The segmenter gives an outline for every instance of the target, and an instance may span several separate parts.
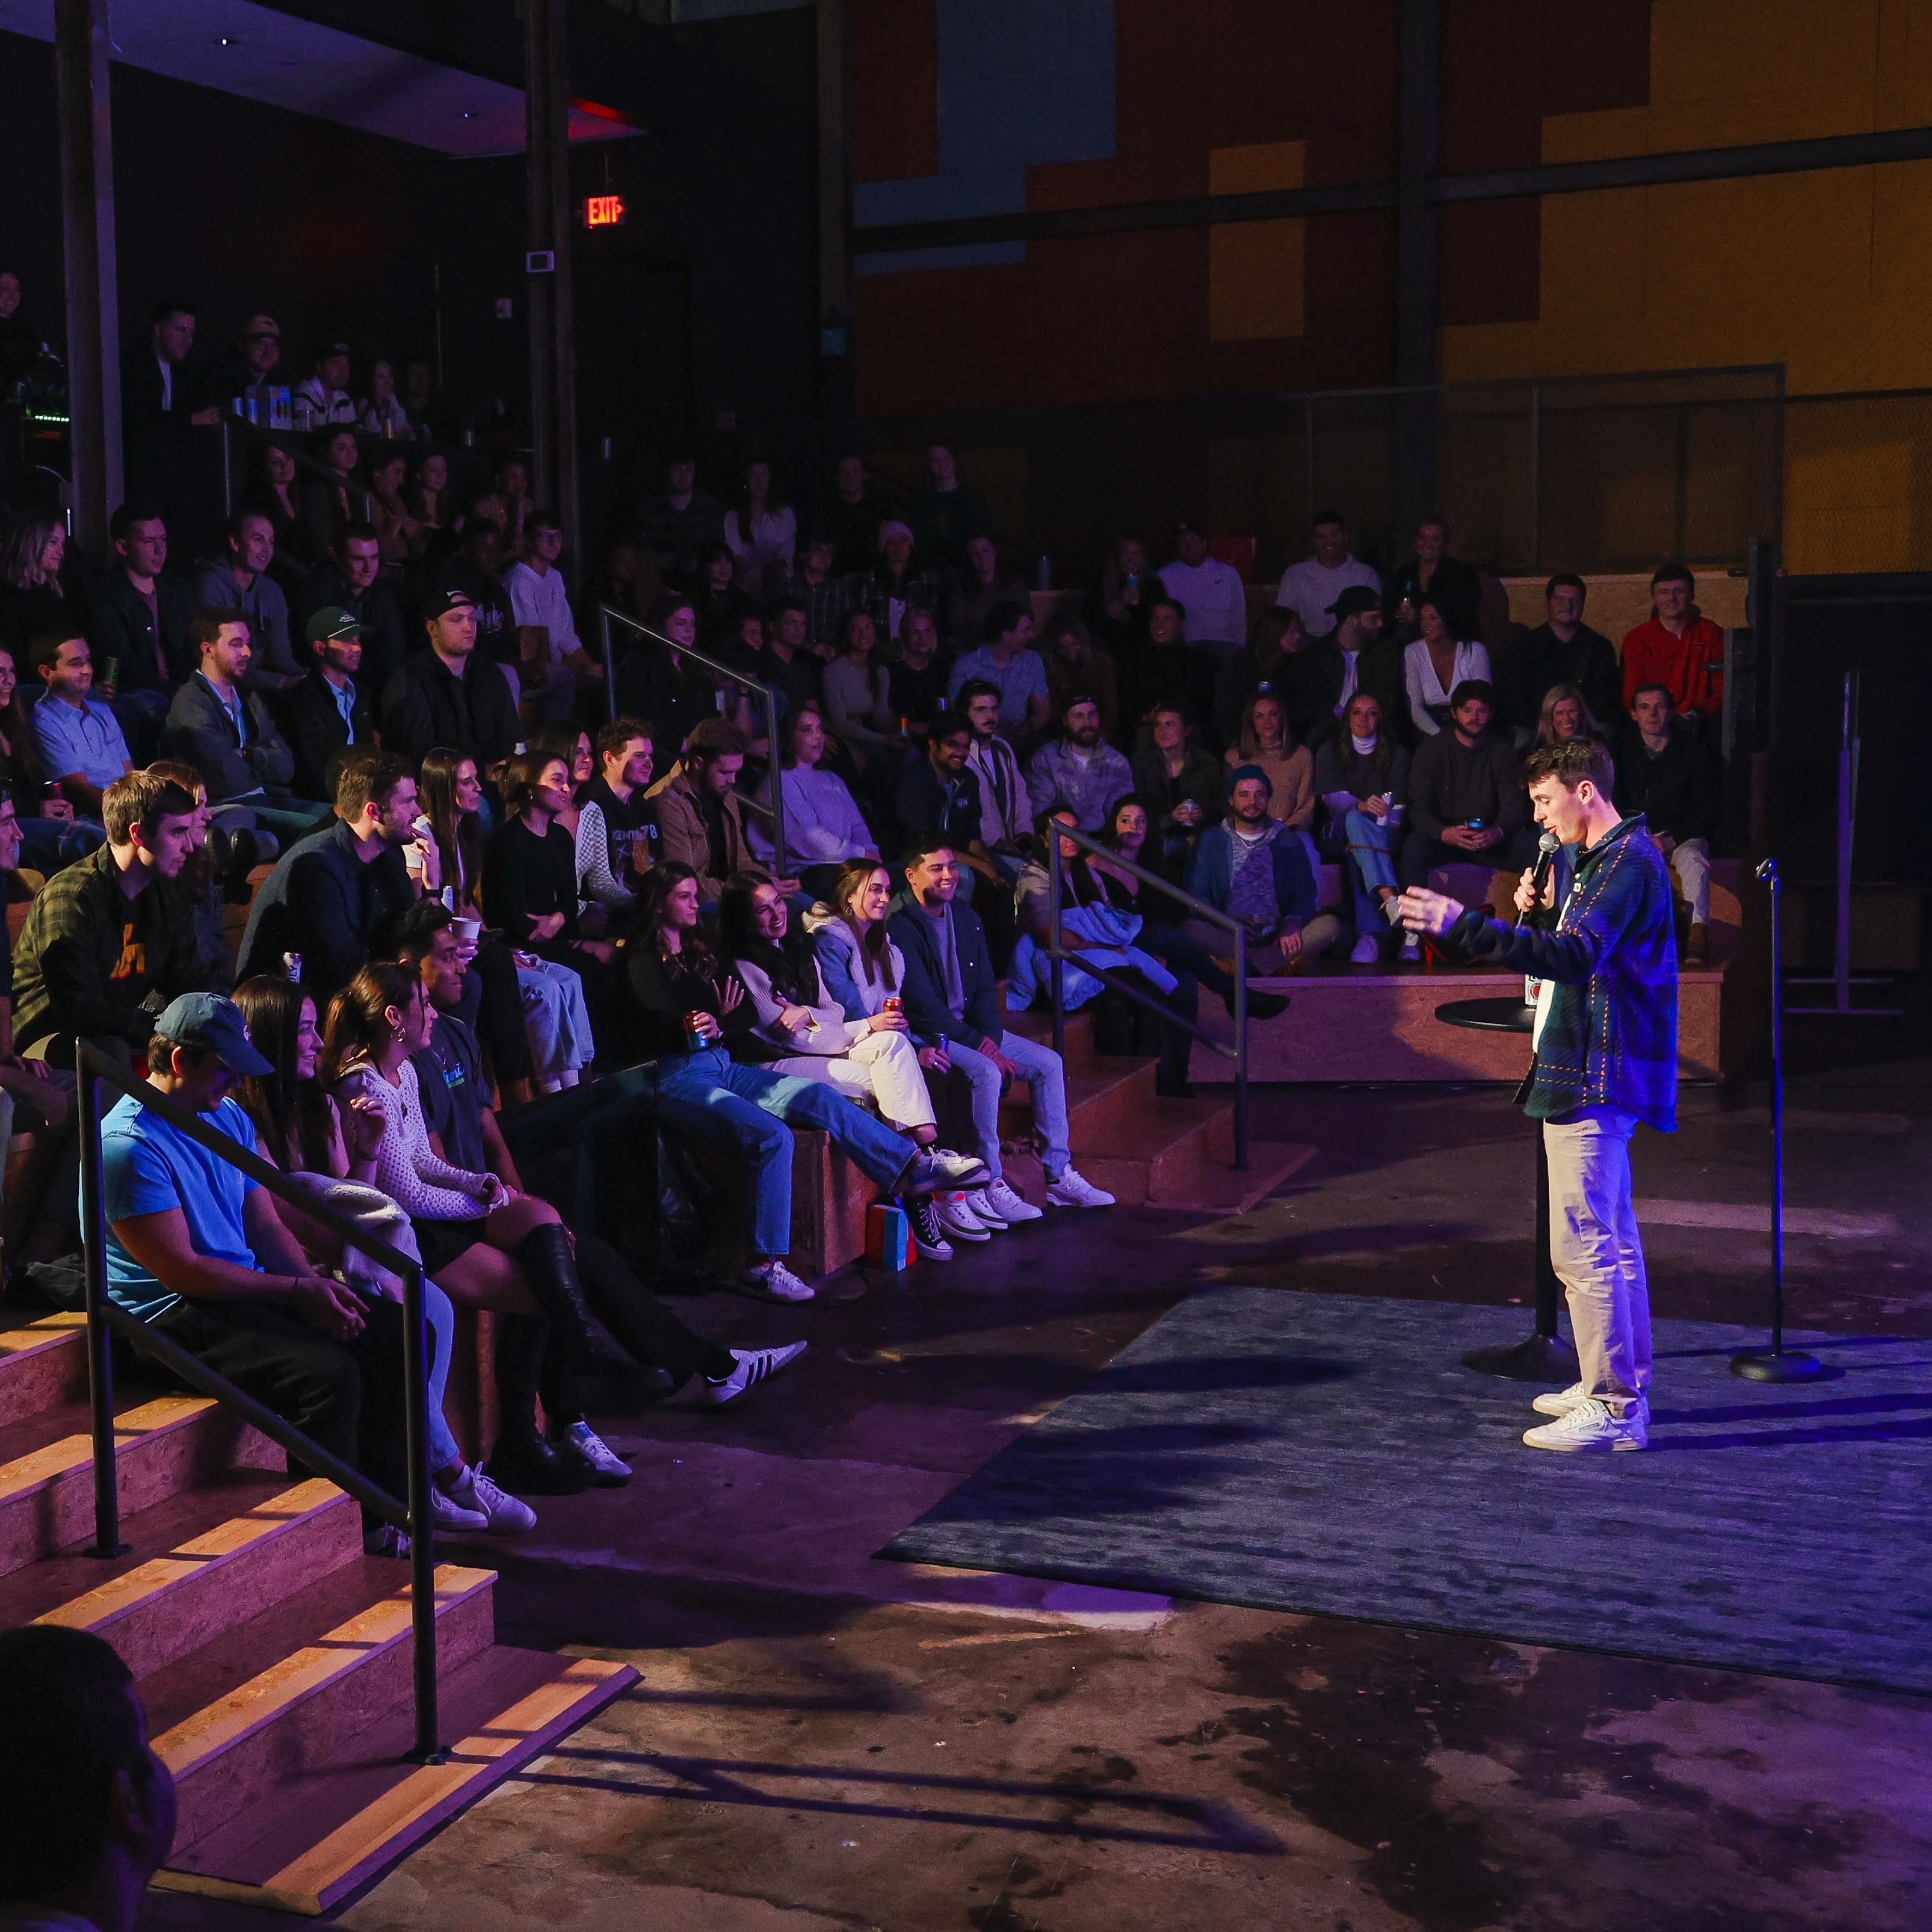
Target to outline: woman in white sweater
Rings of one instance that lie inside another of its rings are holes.
[[[1491,680],[1491,662],[1486,647],[1479,641],[1461,641],[1454,638],[1449,616],[1441,604],[1426,593],[1414,601],[1413,607],[1420,634],[1406,648],[1404,661],[1405,680],[1412,721],[1418,731],[1428,736],[1437,734],[1448,721],[1450,698],[1458,685],[1468,680]]]

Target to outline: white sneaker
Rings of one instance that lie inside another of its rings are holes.
[[[1049,1181],[1046,1192],[1048,1203],[1054,1206],[1086,1208],[1101,1208],[1115,1205],[1115,1197],[1090,1185],[1070,1164],[1058,1178]]]
[[[634,1473],[630,1466],[616,1456],[585,1421],[580,1420],[549,1437],[553,1446],[565,1456],[574,1456],[589,1466],[595,1484],[599,1486],[620,1486],[630,1480]]]
[[[470,1466],[448,1487],[447,1496],[464,1508],[479,1514],[489,1534],[502,1535],[522,1533],[536,1527],[536,1515],[524,1502],[501,1490],[480,1468]]]
[[[1532,1406],[1535,1412],[1552,1418],[1562,1416],[1589,1398],[1587,1387],[1580,1381],[1564,1389],[1540,1394],[1533,1398]]]
[[[1043,1218],[1043,1210],[1027,1201],[1001,1177],[992,1180],[982,1191],[996,1215],[1009,1226]]]
[[[914,1246],[921,1258],[946,1262],[954,1258],[954,1250],[946,1238],[935,1202],[929,1197],[922,1197],[906,1203]]]
[[[1647,1426],[1640,1408],[1634,1403],[1621,1418],[1600,1400],[1586,1397],[1555,1420],[1526,1431],[1522,1438],[1526,1446],[1569,1453],[1638,1450],[1648,1448]]]
[[[1419,940],[1416,934],[1411,933],[1405,937],[1401,949],[1400,957],[1404,962],[1418,962],[1420,957]]]
[[[430,1508],[434,1530],[439,1534],[474,1534],[486,1531],[490,1526],[487,1515],[445,1490],[432,1479],[430,1487]]]
[[[992,1231],[976,1216],[966,1193],[955,1192],[933,1197],[940,1227],[946,1237],[977,1244],[990,1240]]]
[[[722,1406],[739,1400],[758,1384],[784,1370],[808,1351],[808,1342],[800,1341],[778,1347],[758,1350],[732,1349],[736,1365],[731,1375],[722,1381],[705,1378],[707,1400],[714,1405]]]
[[[792,1274],[782,1259],[775,1258],[746,1269],[739,1280],[740,1291],[759,1300],[791,1303],[805,1301],[816,1298],[814,1288]]]
[[[967,1190],[965,1195],[967,1204],[983,1226],[993,1232],[1006,1232],[1011,1224],[993,1206],[986,1187],[983,1186],[976,1189]]]
[[[1365,934],[1358,938],[1349,955],[1351,963],[1359,964],[1373,964],[1379,963],[1381,957],[1379,943],[1376,936],[1371,934]]]
[[[924,1150],[930,1169],[944,1177],[946,1188],[970,1190],[982,1186],[991,1176],[984,1162],[977,1156],[963,1154],[946,1148],[935,1145]]]

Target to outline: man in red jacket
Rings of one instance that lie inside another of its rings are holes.
[[[1676,711],[1695,726],[1718,718],[1723,707],[1724,633],[1696,608],[1694,578],[1687,566],[1673,562],[1660,566],[1652,578],[1653,614],[1648,620],[1627,633],[1622,642],[1622,665],[1624,704],[1632,705],[1637,692],[1647,685],[1660,685],[1669,692]]]

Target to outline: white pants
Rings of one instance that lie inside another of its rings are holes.
[[[1708,840],[1700,838],[1676,842],[1668,860],[1677,886],[1689,905],[1691,924],[1708,925],[1710,904],[1710,858]]]
[[[1636,1124],[1635,1116],[1609,1106],[1588,1106],[1541,1126],[1548,1166],[1551,1256],[1555,1271],[1564,1287],[1585,1393],[1616,1405],[1648,1394],[1652,1378],[1652,1334],[1646,1264],[1631,1197],[1629,1143]]]
[[[873,1102],[886,1122],[898,1130],[934,1126],[936,1118],[914,1046],[908,1035],[892,1030],[867,1034],[842,1056],[798,1055],[771,1064],[770,1070],[827,1084],[856,1103]]]
[[[580,974],[568,967],[539,958],[534,967],[518,966],[518,977],[534,1073],[538,1079],[577,1070],[595,1058],[595,1043]]]

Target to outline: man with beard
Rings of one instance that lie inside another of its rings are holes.
[[[363,652],[360,679],[366,691],[380,693],[404,661],[406,634],[402,608],[393,585],[380,577],[380,560],[378,536],[373,524],[355,519],[344,525],[336,553],[320,561],[308,578],[302,596],[302,622],[305,629],[319,612],[328,608],[344,612],[361,625]]]
[[[1240,921],[1248,934],[1247,962],[1250,974],[1260,976],[1292,969],[1325,950],[1340,936],[1340,924],[1333,914],[1317,913],[1318,886],[1299,837],[1269,812],[1273,784],[1261,766],[1244,764],[1229,774],[1227,818],[1202,833],[1189,867],[1185,887],[1191,895]],[[1226,929],[1204,921],[1189,922],[1188,932],[1213,952],[1222,952],[1228,943]]]
[[[1064,806],[1074,812],[1078,829],[1091,836],[1099,832],[1115,800],[1133,790],[1132,771],[1122,753],[1103,742],[1098,700],[1085,693],[1070,697],[1060,712],[1061,736],[1041,746],[1028,766],[1028,786],[1032,809],[1036,815]]]

